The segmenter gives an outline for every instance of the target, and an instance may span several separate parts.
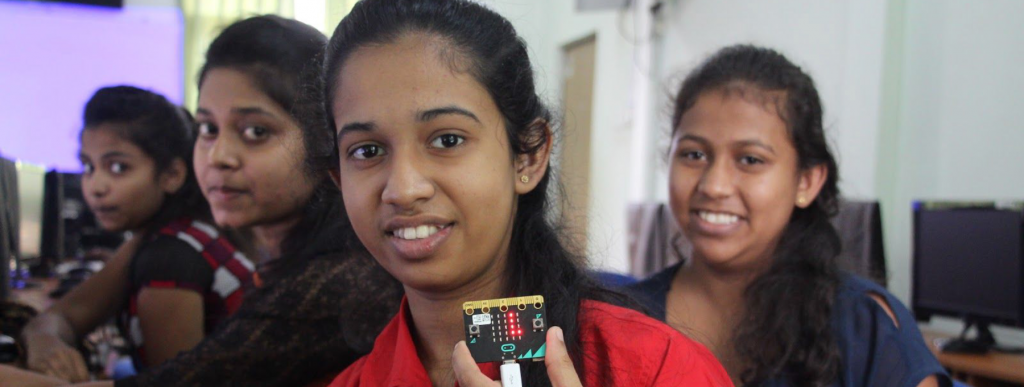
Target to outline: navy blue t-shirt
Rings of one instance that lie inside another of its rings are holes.
[[[950,386],[951,382],[946,372],[926,345],[912,315],[902,303],[878,284],[850,274],[844,274],[836,298],[832,313],[831,324],[842,355],[843,363],[838,380],[831,385],[839,387],[868,386],[898,386],[915,387],[929,375],[937,375],[940,386]],[[628,286],[629,291],[648,308],[652,317],[665,321],[667,296],[674,278],[682,263],[666,269],[641,282]],[[871,297],[872,292],[885,298],[899,324],[898,328],[883,308]],[[768,381],[764,386],[777,387],[792,386],[789,382],[781,378]]]

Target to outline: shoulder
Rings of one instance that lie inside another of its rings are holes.
[[[676,274],[681,267],[683,263],[681,262],[664,269],[639,282],[630,285],[626,288],[639,293],[650,294],[663,294],[667,292]]]
[[[227,279],[240,285],[248,281],[254,267],[251,262],[226,239],[217,228],[207,223],[186,218],[180,218],[161,227],[140,249],[133,262],[132,276],[137,286],[148,286],[158,282],[167,286],[180,287],[172,284],[180,284],[184,287],[196,287],[208,290],[217,278],[223,284]]]
[[[902,302],[881,286],[867,279],[847,274],[842,279],[833,309],[832,326],[844,357],[844,377],[849,383],[875,385],[885,380],[902,380],[904,385],[913,386],[931,375],[938,375],[940,383],[949,382],[945,372],[925,343],[914,317]]]
[[[890,323],[894,328],[904,324],[917,324],[902,302],[880,285],[862,277],[850,274],[844,274],[841,278],[840,284],[837,291],[833,315],[846,320],[851,318],[875,316],[882,317],[888,317]]]
[[[663,353],[670,346],[679,346],[684,350],[698,350],[699,344],[691,341],[674,329],[663,323],[634,310],[612,305],[607,303],[589,300],[583,300],[579,314],[580,338],[585,347],[598,348],[611,352],[647,352],[654,351]]]
[[[585,359],[596,363],[586,366],[588,370],[607,368],[609,364],[616,365],[609,370],[599,371],[597,376],[588,376],[588,384],[617,385],[650,385],[677,384],[728,385],[728,376],[710,351],[703,346],[663,323],[633,310],[595,301],[585,300],[582,305],[580,320],[580,333]]]
[[[151,238],[141,245],[133,260],[134,272],[155,270],[157,271],[169,269],[176,267],[209,267],[199,251],[192,247],[188,242],[174,236],[159,234]]]
[[[625,292],[635,298],[644,306],[648,308],[651,315],[655,318],[660,320],[664,320],[666,304],[666,298],[676,274],[683,263],[678,263],[670,267],[666,268],[642,281],[636,283],[624,288]]]
[[[344,369],[341,373],[337,375],[329,385],[329,387],[339,387],[358,386],[359,378],[362,373],[364,366],[368,357],[364,356]]]

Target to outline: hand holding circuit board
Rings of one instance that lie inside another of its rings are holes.
[[[530,296],[467,302],[463,304],[467,346],[477,363],[531,360],[542,361],[546,350],[545,339],[547,329],[544,297],[539,296]]]
[[[566,348],[561,328],[549,325],[543,296],[526,296],[464,303],[463,312],[467,340],[458,344],[453,354],[453,369],[459,385],[465,387],[489,387],[499,385],[503,387],[519,387],[523,386],[518,361],[544,361],[551,385],[557,387],[580,387],[581,383]],[[501,362],[501,382],[492,380],[481,372],[476,363]]]

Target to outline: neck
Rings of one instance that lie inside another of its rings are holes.
[[[280,257],[281,253],[281,245],[288,234],[295,226],[299,222],[300,218],[296,216],[272,223],[251,227],[257,250],[262,253],[267,261]]]
[[[740,310],[744,302],[744,293],[747,287],[765,270],[760,267],[734,268],[719,268],[707,264],[707,260],[694,256],[689,263],[680,269],[676,276],[676,281],[690,288],[697,294],[720,305],[724,306],[726,310]]]
[[[502,297],[503,282],[500,275],[505,270],[489,270],[476,280],[461,287],[446,291],[426,291],[405,287],[407,299],[414,326],[412,332],[416,345],[418,354],[434,385],[452,385],[454,381],[451,364],[451,357],[455,344],[465,339],[462,304],[467,301],[484,300]],[[504,260],[499,260],[496,267],[504,267]]]

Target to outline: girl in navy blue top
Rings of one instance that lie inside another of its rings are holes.
[[[910,312],[886,290],[864,279],[838,272],[836,261],[841,242],[829,219],[837,211],[838,169],[824,137],[820,99],[810,77],[774,50],[743,45],[721,49],[687,77],[675,101],[670,166],[670,207],[694,249],[686,263],[674,266],[633,287],[657,317],[707,346],[720,359],[736,385],[797,386],[924,386],[950,385],[948,376],[925,345]]]

